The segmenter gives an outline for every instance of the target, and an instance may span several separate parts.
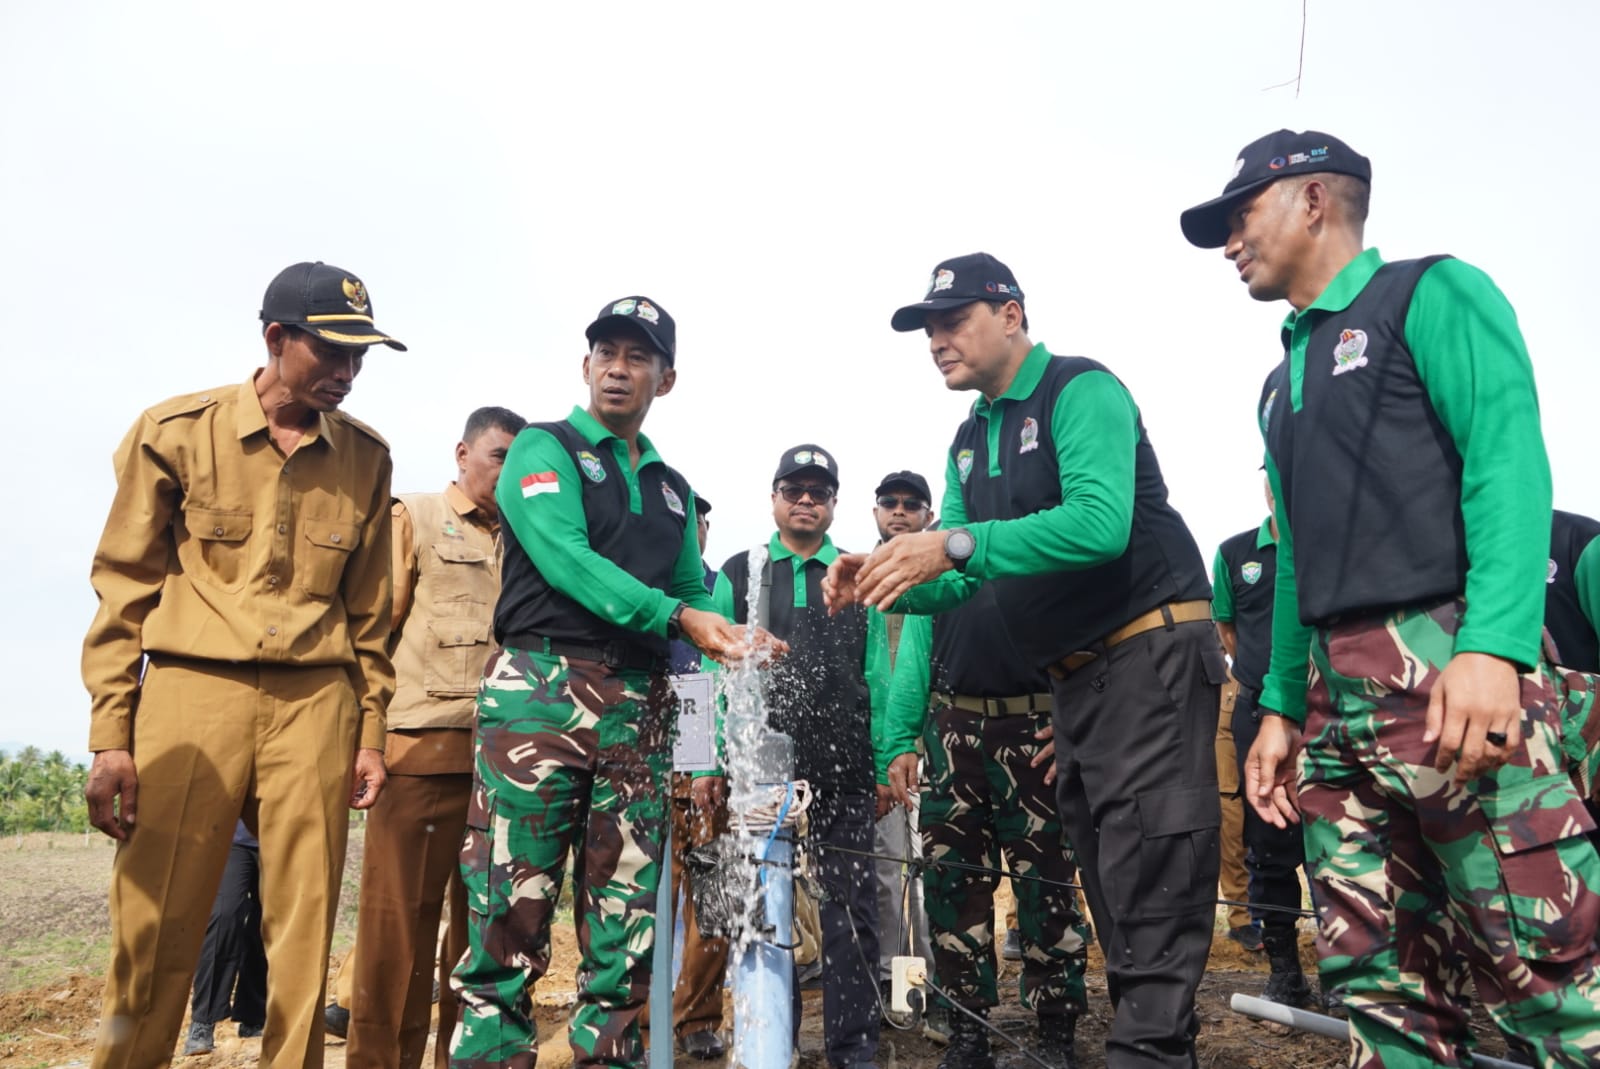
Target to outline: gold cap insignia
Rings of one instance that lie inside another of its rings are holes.
[[[367,314],[369,305],[367,293],[363,284],[360,280],[347,278],[343,280],[342,287],[350,308],[358,314]]]

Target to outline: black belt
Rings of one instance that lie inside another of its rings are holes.
[[[609,668],[637,670],[652,673],[665,673],[668,666],[667,659],[642,647],[619,640],[612,640],[602,644],[594,645],[552,639],[533,633],[520,632],[506,635],[502,644],[508,647],[572,659],[584,660],[603,664]]]

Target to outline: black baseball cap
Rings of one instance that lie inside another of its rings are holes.
[[[917,473],[907,470],[890,473],[883,478],[875,490],[874,495],[881,495],[887,490],[898,487],[908,489],[918,494],[922,501],[931,504],[931,494],[929,485],[924,477]]]
[[[774,484],[781,480],[791,477],[801,472],[814,470],[820,472],[836,489],[839,485],[837,464],[831,454],[814,444],[807,443],[786,450],[780,458],[773,480]]]
[[[1249,195],[1282,178],[1314,173],[1336,173],[1349,175],[1371,182],[1371,162],[1336,137],[1317,131],[1296,132],[1282,129],[1255,140],[1240,150],[1233,172],[1221,195],[1182,212],[1180,222],[1184,237],[1194,245],[1203,248],[1224,247],[1228,238],[1228,215]]]
[[[297,328],[339,345],[366,346],[381,343],[397,350],[405,351],[407,346],[375,328],[370,297],[363,282],[354,274],[337,267],[319,261],[298,263],[282,270],[268,285],[259,315],[264,324],[276,323]]]
[[[643,296],[633,295],[609,303],[601,309],[596,318],[586,330],[586,337],[591,345],[604,330],[620,321],[628,323],[645,335],[650,342],[666,359],[668,366],[675,366],[675,321],[661,305]]]
[[[891,328],[900,332],[922,330],[927,312],[954,308],[977,301],[1016,301],[1023,305],[1024,296],[1011,271],[1005,264],[987,253],[974,253],[941,261],[933,270],[924,299],[898,309],[891,318]]]
[[[692,492],[693,500],[697,516],[707,516],[712,509],[712,504],[705,498],[697,492]]]

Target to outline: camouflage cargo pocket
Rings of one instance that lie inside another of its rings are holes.
[[[1559,666],[1548,666],[1558,701],[1562,746],[1573,782],[1581,797],[1600,801],[1596,782],[1600,777],[1600,701],[1596,701],[1600,680],[1595,675]]]
[[[1600,897],[1587,892],[1587,884],[1600,874],[1600,863],[1585,836],[1596,827],[1568,777],[1557,773],[1481,795],[1479,799],[1497,855],[1509,929],[1520,957],[1533,960],[1572,961],[1590,954],[1600,918]]]
[[[469,912],[487,918],[492,913],[491,892],[493,872],[493,793],[480,788],[473,791],[462,845],[460,867]]]

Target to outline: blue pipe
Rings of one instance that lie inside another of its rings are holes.
[[[733,1065],[745,1069],[788,1069],[793,1056],[793,1025],[794,971],[792,953],[787,947],[793,944],[793,891],[792,864],[794,843],[792,830],[779,830],[770,840],[762,870],[764,878],[765,917],[774,930],[768,938],[752,937],[740,956],[734,977],[735,1007]]]
[[[672,833],[669,801],[669,807],[663,839],[656,903],[651,988],[649,996],[651,1035],[648,1054],[650,1069],[672,1069],[674,1048],[674,1027],[672,997],[674,979],[672,965],[674,921],[672,867]]]

